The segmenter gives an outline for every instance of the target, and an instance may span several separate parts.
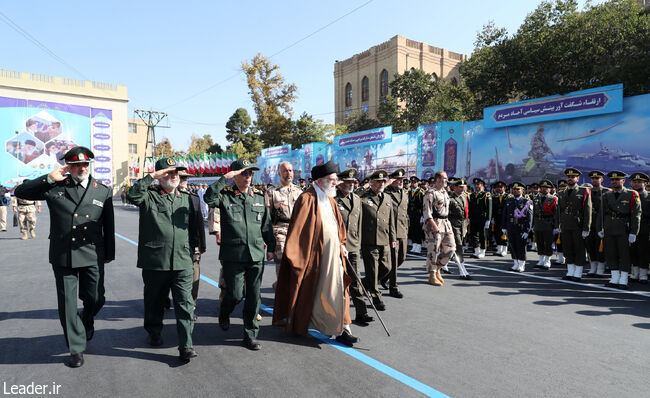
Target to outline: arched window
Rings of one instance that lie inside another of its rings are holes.
[[[365,75],[362,80],[361,97],[361,101],[366,103],[369,99],[369,79]]]
[[[388,94],[389,85],[388,84],[388,74],[387,70],[384,69],[380,74],[380,98],[385,98]]]
[[[352,85],[348,82],[345,87],[345,106],[348,107],[352,106]]]

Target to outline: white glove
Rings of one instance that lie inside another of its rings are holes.
[[[489,220],[485,222],[485,224],[484,229],[488,229],[490,224],[490,221]]]
[[[597,233],[597,234],[601,239],[604,238],[604,231],[602,230]]]
[[[503,234],[507,234],[507,230],[505,229],[503,229],[501,230]]]
[[[588,237],[590,233],[589,231],[582,231],[582,237],[583,239]]]
[[[629,238],[628,239],[630,244],[634,243],[636,240],[636,235],[634,234],[629,234]]]
[[[560,233],[561,232],[559,228],[557,228],[553,230],[553,234],[556,235]]]
[[[522,237],[523,239],[527,239],[528,237],[528,233],[524,232],[523,234],[522,232]]]

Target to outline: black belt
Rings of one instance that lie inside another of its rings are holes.
[[[449,217],[447,216],[434,216],[431,218],[438,219],[446,219]]]

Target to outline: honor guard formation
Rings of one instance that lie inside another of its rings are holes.
[[[379,313],[390,310],[383,297],[408,298],[408,287],[400,286],[399,269],[409,255],[419,261],[433,290],[445,287],[444,274],[451,274],[450,264],[457,268],[460,279],[481,281],[469,274],[467,258],[485,259],[488,253],[498,258],[510,255],[513,263],[506,270],[514,272],[562,270],[562,279],[579,282],[584,278],[601,278],[606,288],[628,290],[633,283],[647,284],[650,256],[646,248],[650,238],[650,197],[646,189],[650,178],[645,174],[594,170],[585,175],[575,167],[564,170],[565,180],[553,181],[546,179],[530,185],[493,181],[488,187],[484,179],[450,177],[442,170],[426,180],[407,174],[405,170],[375,170],[360,182],[356,169],[342,170],[332,161],[313,167],[310,180],[295,180],[291,162],[279,163],[277,185],[252,186],[253,175],[260,168],[246,160],[233,161],[230,171],[209,186],[188,184],[189,174],[170,157],[156,161],[155,169],[122,194],[123,205],[139,209],[138,250],[134,265],[141,269],[143,285],[143,324],[149,346],[162,346],[163,317],[173,301],[179,358],[186,362],[197,356],[192,339],[199,285],[201,255],[212,246],[206,242],[204,220],[220,248],[218,324],[224,332],[232,328],[230,316],[243,300],[241,344],[252,351],[260,350],[261,284],[265,261],[275,262],[273,325],[299,336],[313,329],[351,348],[359,340],[353,333],[353,324],[364,328],[378,319],[389,333]],[[104,270],[115,257],[115,224],[111,189],[89,175],[94,155],[87,147],[75,147],[63,155],[64,166],[48,174],[25,182],[10,191],[0,185],[0,231],[6,231],[8,206],[14,211],[14,226],[19,226],[22,240],[34,239],[42,201],[48,205],[51,222],[49,259],[55,278],[59,317],[70,355],[67,365],[78,368],[84,364],[83,352],[94,335],[94,319],[105,304]],[[540,257],[534,265],[527,258],[532,250]],[[84,305],[77,309],[77,297]]]

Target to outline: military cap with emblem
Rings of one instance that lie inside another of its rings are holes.
[[[559,180],[558,181],[557,186],[561,188],[562,187],[566,187],[568,185],[566,180],[562,179],[561,179]]]
[[[59,160],[64,160],[67,164],[86,163],[90,162],[94,157],[93,152],[89,149],[82,146],[78,146],[71,149],[64,154]]]
[[[180,178],[186,178],[192,176],[192,175],[188,173],[184,170],[180,170],[178,174]]]
[[[305,182],[305,179],[301,178],[297,181],[301,182]]]
[[[369,182],[369,179],[368,178],[364,178],[361,182],[361,184],[365,184]]]
[[[389,177],[395,179],[401,178],[405,178],[406,173],[405,173],[404,169],[399,168],[399,169],[396,170],[389,174]]]
[[[477,177],[473,179],[473,183],[474,185],[481,184],[485,185],[485,181],[480,178]]]
[[[612,179],[623,179],[627,177],[627,175],[623,172],[615,170],[614,170],[607,173],[607,177],[611,180]]]
[[[246,159],[238,159],[234,161],[233,161],[230,166],[232,171],[245,170],[251,170],[255,171],[259,170],[259,168],[256,163],[255,165]]]
[[[580,170],[577,169],[572,167],[571,167],[564,169],[564,174],[567,176],[579,176],[582,174]]]
[[[357,171],[356,169],[352,168],[350,168],[338,174],[338,178],[343,181],[348,180],[356,181]]]
[[[458,178],[458,180],[456,184],[458,186],[467,186],[466,179],[464,178]]]
[[[541,186],[537,183],[535,182],[531,184],[530,187],[534,188],[538,188]]]
[[[371,174],[368,178],[371,180],[382,180],[386,181],[388,178],[388,174],[386,171],[382,170],[376,170],[375,172]]]
[[[525,188],[524,184],[523,184],[519,182],[513,182],[512,185],[512,189],[523,189]]]
[[[448,185],[452,186],[457,184],[459,182],[459,178],[455,177],[452,177],[448,178]]]
[[[589,177],[594,178],[601,178],[605,176],[605,175],[606,174],[601,171],[597,170],[593,170],[589,172]]]
[[[434,184],[435,182],[435,177],[430,177],[428,180],[428,181],[430,184]]]
[[[540,188],[541,187],[548,188],[553,188],[553,185],[551,181],[547,179],[543,180],[539,183]]]
[[[333,173],[339,174],[339,167],[338,163],[333,162],[333,160],[329,160],[329,161],[323,164],[312,167],[311,174],[313,179],[317,179],[325,177]]]
[[[410,179],[411,182],[418,182],[419,180],[420,179],[416,176],[411,176]]]
[[[493,183],[495,184],[492,184],[496,187],[506,187],[506,183],[500,180]]]
[[[635,181],[639,181],[646,182],[650,181],[650,177],[646,174],[641,172],[635,172],[637,173],[633,173],[630,177],[630,180]]]
[[[170,157],[165,157],[160,159],[155,163],[155,171],[163,170],[169,168],[174,167],[177,171],[186,170],[186,167],[181,166],[177,165],[176,160]]]

